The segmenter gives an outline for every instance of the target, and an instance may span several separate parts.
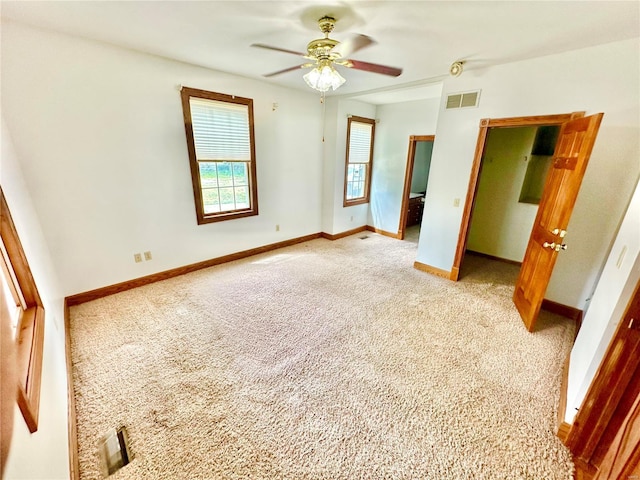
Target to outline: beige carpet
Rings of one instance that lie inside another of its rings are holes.
[[[462,282],[455,283],[412,269],[416,246],[367,232],[332,242],[321,239],[183,276],[71,308],[72,343],[82,479],[100,479],[97,441],[111,426],[127,425],[135,459],[112,479],[569,479],[573,468],[570,455],[553,433],[562,366],[575,331],[572,323],[551,315],[541,319],[536,334],[526,332],[510,300],[515,268],[468,255]]]

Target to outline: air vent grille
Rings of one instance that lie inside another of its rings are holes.
[[[447,100],[446,109],[451,109],[471,107],[476,107],[478,104],[480,91],[471,91],[473,92],[468,92],[453,94],[447,96]]]
[[[454,95],[449,95],[447,98],[447,104],[446,108],[449,109],[455,108],[459,108],[461,104],[462,98],[462,94],[456,94]]]

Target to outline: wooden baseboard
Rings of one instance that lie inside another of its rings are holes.
[[[237,260],[285,247],[319,238],[322,236],[321,232],[309,235],[295,238],[219,257],[153,274],[112,285],[81,293],[70,296],[65,299],[69,307],[128,290],[163,280],[171,278],[213,266]]]
[[[69,306],[65,298],[64,305],[64,320],[65,342],[65,352],[67,376],[68,404],[68,436],[70,480],[79,480],[79,466],[78,443],[76,414],[72,359],[71,348]]]
[[[459,273],[460,271],[458,267],[452,267],[452,269],[449,276],[449,279],[455,282],[457,282],[459,278]]]
[[[451,272],[416,261],[414,263],[414,268],[418,270],[438,276],[443,278],[450,279],[451,277]]]
[[[398,233],[394,233],[386,231],[367,225],[365,230],[371,231],[378,234],[392,238],[399,239],[401,239],[402,234]]]
[[[330,240],[336,240],[342,238],[358,233],[368,230],[366,226],[362,226],[357,228],[356,228],[336,234],[331,234],[323,232],[319,235],[323,238]]]
[[[567,393],[568,385],[569,367],[571,352],[569,351],[563,366],[560,390],[560,393],[557,416],[557,436],[565,443],[567,437],[571,426],[564,421],[566,415],[567,403]]]
[[[522,266],[522,262],[517,261],[503,258],[471,250],[466,250],[466,253],[482,257],[493,260],[518,266]]]
[[[565,443],[570,431],[571,427],[571,425],[563,421],[564,422],[561,422],[558,428],[557,435],[563,443]]]
[[[561,304],[547,299],[543,299],[541,308],[545,310],[565,317],[575,321],[577,326],[576,331],[576,336],[581,326],[583,315],[583,310],[577,309],[577,308]]]

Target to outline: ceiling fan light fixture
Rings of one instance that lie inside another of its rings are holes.
[[[322,64],[317,66],[307,73],[303,77],[308,86],[320,92],[325,92],[331,89],[335,91],[338,88],[346,81],[334,67],[330,64]]]

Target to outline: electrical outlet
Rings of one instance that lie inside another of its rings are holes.
[[[134,259],[136,263],[138,263],[142,262],[142,255],[139,253],[135,253],[134,255]]]
[[[455,198],[453,202],[453,206],[455,207],[459,207],[460,205],[460,200],[459,198]]]
[[[152,260],[152,255],[150,251],[146,251],[145,253],[144,251],[144,259],[147,261]]]
[[[280,231],[280,225],[278,224],[276,224],[275,228],[276,232]]]

